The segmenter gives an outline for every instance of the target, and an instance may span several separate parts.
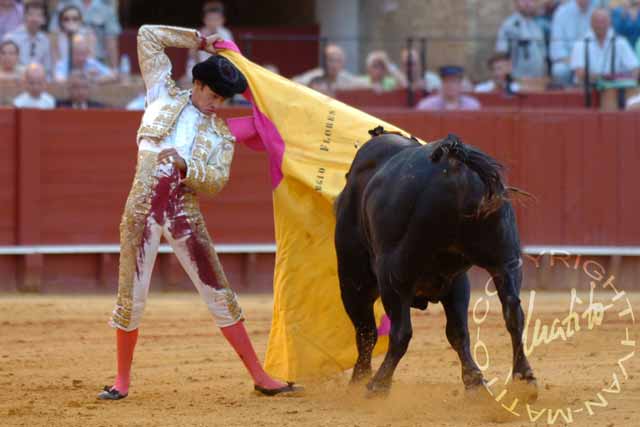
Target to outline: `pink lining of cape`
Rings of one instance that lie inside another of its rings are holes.
[[[237,141],[245,144],[252,149],[257,150],[266,150],[268,154],[270,162],[270,172],[272,180],[272,188],[275,189],[283,179],[282,164],[284,152],[284,141],[273,122],[258,108],[254,100],[251,90],[250,79],[246,79],[249,81],[249,88],[242,95],[251,103],[253,111],[253,116],[234,118],[227,120],[230,131],[235,136]],[[241,53],[236,44],[230,41],[223,41],[216,43],[216,48],[227,49],[239,53]]]

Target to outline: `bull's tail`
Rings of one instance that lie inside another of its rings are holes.
[[[505,201],[509,199],[511,195],[533,197],[528,193],[513,187],[506,187],[504,181],[502,173],[504,169],[503,165],[493,158],[480,150],[472,146],[464,144],[457,135],[449,134],[446,138],[435,143],[437,145],[431,155],[431,160],[437,163],[444,157],[454,157],[476,173],[484,184],[485,188],[485,192],[477,208],[475,216],[478,218],[485,218],[500,208]]]

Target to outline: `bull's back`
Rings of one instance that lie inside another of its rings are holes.
[[[366,186],[375,173],[392,158],[403,150],[420,145],[419,143],[394,134],[385,134],[373,138],[364,144],[355,157],[348,173],[345,187],[339,196],[336,202],[336,208],[337,212],[344,209],[354,203],[358,204],[358,202],[361,197]]]
[[[419,146],[419,143],[397,135],[385,134],[373,138],[364,144],[357,153],[348,172],[345,187],[335,202],[336,222],[336,246],[350,246],[354,244],[364,244],[364,236],[361,221],[361,214],[362,198],[367,185],[376,172],[392,158],[407,148]]]

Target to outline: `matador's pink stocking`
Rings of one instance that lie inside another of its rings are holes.
[[[231,326],[221,328],[222,333],[241,359],[253,379],[255,384],[267,389],[276,389],[287,386],[287,384],[274,380],[265,372],[260,363],[242,321],[240,321]]]
[[[117,328],[117,376],[113,387],[123,395],[127,395],[130,383],[130,374],[134,350],[137,342],[139,329],[128,332]]]

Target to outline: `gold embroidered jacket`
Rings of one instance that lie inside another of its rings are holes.
[[[171,62],[163,50],[168,47],[199,48],[200,36],[196,30],[167,26],[145,25],[138,30],[137,44],[140,67],[147,91],[146,107],[137,136],[138,142],[145,139],[160,143],[173,129],[179,116],[189,100],[191,91],[178,89],[171,76]],[[222,118],[213,115],[210,120],[204,120],[199,127],[191,152],[191,157],[187,162],[187,173],[184,181],[186,185],[198,192],[214,195],[222,189],[229,179],[231,162],[233,157],[235,139]]]

